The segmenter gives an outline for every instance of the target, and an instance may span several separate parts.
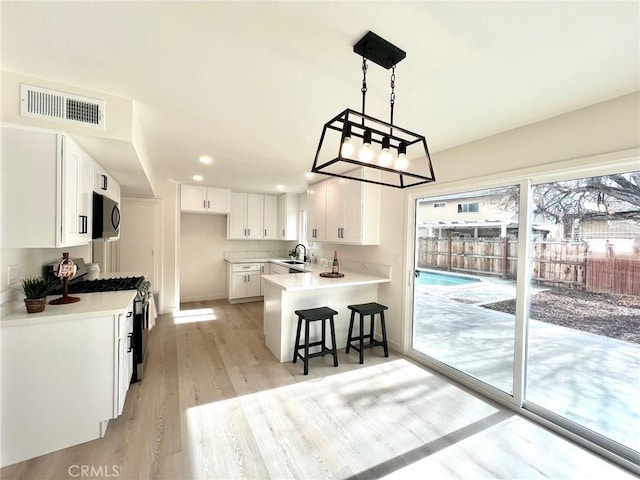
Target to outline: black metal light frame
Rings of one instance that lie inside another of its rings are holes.
[[[316,173],[397,188],[405,188],[433,182],[435,177],[425,137],[364,113],[366,88],[366,84],[363,79],[363,113],[348,108],[327,122],[323,128],[311,171]],[[399,152],[420,149],[419,161],[425,159],[426,165],[421,173],[407,171],[342,156],[342,145],[346,136],[363,139],[366,131],[371,133],[371,144],[381,145],[388,140],[390,148]],[[397,63],[406,57],[406,53],[372,32],[368,32],[354,47],[354,52],[371,61],[387,69],[394,67]],[[348,168],[350,165],[375,169],[393,175],[386,175],[386,178],[393,178],[389,182],[351,175],[349,171],[342,171],[341,168]],[[328,132],[339,132],[340,140],[335,156],[331,156],[328,160],[320,160],[321,151]],[[393,122],[393,101],[391,107],[391,122]]]

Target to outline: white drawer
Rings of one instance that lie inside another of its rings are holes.
[[[232,271],[235,272],[239,272],[260,271],[261,269],[261,263],[243,263],[239,264],[233,264]]]

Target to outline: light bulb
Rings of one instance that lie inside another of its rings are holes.
[[[403,171],[408,167],[408,160],[406,156],[406,154],[399,154],[395,164],[395,168],[398,170]]]
[[[389,149],[383,149],[378,158],[379,164],[386,167],[392,164],[393,160],[393,157]]]
[[[363,144],[359,152],[359,160],[363,162],[368,163],[372,161],[374,154],[373,150],[371,148],[371,143],[372,135],[370,130],[365,130],[363,137]]]
[[[352,142],[350,137],[346,137],[343,142],[341,148],[341,156],[344,157],[350,157],[353,153],[355,148],[353,142]]]
[[[374,155],[374,151],[371,148],[370,144],[368,144],[364,143],[359,152],[359,160],[363,162],[368,163],[372,160]]]
[[[398,147],[398,157],[395,164],[395,168],[398,170],[403,171],[408,167],[408,160],[406,156],[406,151],[407,147],[405,143],[401,142]]]
[[[378,161],[380,165],[385,167],[389,166],[393,162],[393,158],[390,152],[390,138],[387,136],[385,136],[382,141],[382,150],[378,158]]]

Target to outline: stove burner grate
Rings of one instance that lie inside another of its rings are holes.
[[[115,278],[92,280],[86,280],[69,284],[69,294],[89,293],[108,292],[127,290],[138,290],[144,279],[144,277],[121,277],[119,278]],[[53,294],[62,294],[62,287]]]

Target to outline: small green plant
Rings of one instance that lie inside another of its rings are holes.
[[[289,256],[294,257],[298,256],[297,255],[297,250],[298,249],[294,248],[288,252]]]
[[[48,279],[37,276],[24,278],[16,289],[26,296],[27,299],[36,299],[43,298],[52,293],[58,288],[59,282],[55,279]]]

